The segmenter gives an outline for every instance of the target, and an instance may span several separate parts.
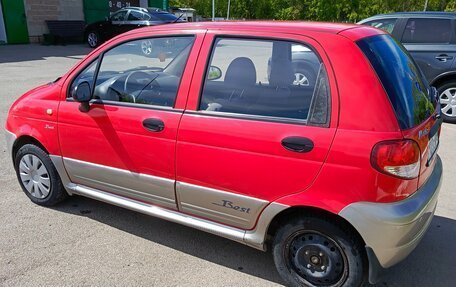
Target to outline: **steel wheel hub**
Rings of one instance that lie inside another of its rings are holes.
[[[22,184],[29,194],[36,198],[42,199],[48,196],[50,191],[51,186],[49,174],[45,166],[42,162],[37,156],[30,154],[26,154],[21,158],[19,166],[19,173]]]
[[[291,268],[304,280],[314,285],[323,286],[339,286],[343,284],[346,278],[347,272],[346,268],[347,264],[344,256],[339,245],[329,238],[322,234],[310,232],[312,233],[303,233],[297,236],[291,241],[290,248],[290,254]]]
[[[456,117],[456,87],[452,87],[447,89],[440,94],[440,98],[441,110],[444,115],[451,117]]]

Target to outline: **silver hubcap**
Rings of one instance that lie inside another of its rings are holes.
[[[22,183],[26,190],[35,198],[42,199],[48,196],[50,191],[50,179],[49,174],[45,166],[42,162],[37,156],[30,154],[25,154],[20,161],[19,170]]]
[[[89,33],[88,38],[87,37],[88,42],[91,47],[95,47],[97,45],[98,39],[97,35],[94,33]]]
[[[456,87],[452,87],[447,89],[443,92],[440,95],[440,101],[442,113],[450,117],[456,117]]]
[[[295,73],[295,79],[293,83],[293,85],[302,86],[309,86],[309,81],[307,77],[304,74],[300,73]]]
[[[150,55],[152,52],[152,45],[151,41],[147,40],[148,41],[143,41],[141,44],[141,46],[142,50],[145,55]]]

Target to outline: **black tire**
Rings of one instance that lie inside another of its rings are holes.
[[[62,183],[57,171],[54,166],[48,154],[39,147],[35,145],[31,144],[26,144],[20,148],[16,154],[14,161],[14,165],[16,172],[17,177],[21,187],[24,192],[29,198],[33,202],[39,205],[46,206],[52,206],[66,199],[68,195]],[[26,156],[34,156],[39,159],[46,170],[49,183],[48,190],[48,194],[44,196],[41,192],[43,198],[39,198],[33,195],[27,189],[24,185],[23,181],[21,178],[21,167],[20,169],[21,160]]]
[[[294,219],[280,227],[274,238],[272,251],[275,264],[279,274],[288,286],[358,286],[362,285],[365,279],[367,261],[363,244],[349,228],[322,217],[312,216],[302,216]]]
[[[98,47],[101,43],[101,41],[99,33],[95,31],[90,31],[88,32],[87,32],[85,37],[86,43],[90,46],[88,47],[94,48]],[[95,38],[90,38],[93,37]]]
[[[437,87],[439,99],[440,100],[443,98],[441,97],[448,98],[442,95],[443,92],[449,89],[454,89],[455,92],[456,90],[456,81],[448,81]],[[444,122],[456,124],[456,105],[453,105],[452,112],[453,116],[451,116],[447,115],[442,112],[442,118]],[[441,103],[442,109],[443,110],[446,106],[446,104]]]

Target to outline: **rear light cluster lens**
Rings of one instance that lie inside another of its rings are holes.
[[[374,147],[371,156],[371,163],[374,168],[383,173],[406,179],[412,179],[418,177],[420,169],[420,157],[421,159],[420,149],[417,143],[412,140],[399,140],[397,141],[388,141],[377,143]]]

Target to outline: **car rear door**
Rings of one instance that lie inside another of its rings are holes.
[[[180,124],[176,152],[176,187],[179,209],[184,212],[247,230],[253,228],[260,213],[269,203],[283,196],[303,191],[312,184],[326,157],[336,129],[338,101],[335,79],[328,60],[322,48],[315,40],[302,36],[249,31],[243,32],[211,31],[206,36],[191,85],[188,103]],[[292,51],[307,51],[308,63],[319,63],[311,69],[300,71],[309,81],[297,81],[293,72]]]
[[[74,183],[169,208],[176,209],[174,185],[175,181],[175,149],[178,127],[187,98],[189,82],[204,34],[197,31],[182,32],[174,35],[168,32],[160,32],[136,34],[132,39],[120,38],[116,44],[100,55],[93,55],[81,64],[67,79],[62,89],[62,99],[59,109],[59,140],[64,163],[70,179]],[[167,53],[173,46],[166,46],[167,51],[161,51],[169,56],[164,59],[142,54],[141,44],[144,39],[154,42],[169,39],[182,45],[175,46],[174,53]],[[93,97],[89,112],[79,111],[79,103],[72,101],[71,94],[81,82],[88,82],[92,89]]]
[[[417,18],[408,18],[402,34],[401,41],[405,47],[411,54],[415,61],[423,72],[427,80],[432,83],[439,75],[452,70],[453,63],[456,56],[455,33],[456,28],[453,20],[438,18]]]

